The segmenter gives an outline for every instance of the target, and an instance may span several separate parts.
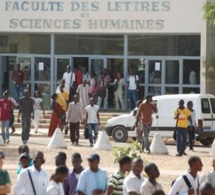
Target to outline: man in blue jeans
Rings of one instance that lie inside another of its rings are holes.
[[[130,75],[128,77],[128,93],[130,105],[130,109],[132,110],[136,107],[137,95],[138,87],[139,79],[138,75],[135,74],[133,69],[130,70]]]
[[[97,138],[98,133],[98,129],[100,125],[99,114],[99,106],[95,105],[94,103],[94,99],[92,98],[90,98],[90,104],[85,108],[86,112],[86,118],[85,122],[86,124],[84,125],[88,126],[88,130],[89,136],[90,146],[92,147],[95,142]],[[92,135],[92,131],[94,131],[94,138]]]
[[[186,155],[185,151],[186,145],[187,136],[188,130],[188,121],[190,121],[190,125],[192,126],[192,123],[191,114],[190,110],[184,107],[184,101],[182,98],[179,102],[179,107],[175,110],[174,117],[176,120],[176,138],[177,152],[179,152],[175,155],[178,156]]]

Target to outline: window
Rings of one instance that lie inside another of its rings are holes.
[[[209,100],[207,98],[203,98],[202,97],[201,102],[202,113],[211,113],[210,109]]]
[[[212,112],[215,113],[215,99],[214,98],[210,98],[211,105],[212,109]]]

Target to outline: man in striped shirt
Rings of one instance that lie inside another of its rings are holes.
[[[132,160],[131,158],[127,156],[123,156],[119,161],[119,170],[112,175],[108,183],[108,187],[107,190],[106,195],[123,195],[123,186],[124,176],[127,171],[130,172],[131,168],[131,164]]]

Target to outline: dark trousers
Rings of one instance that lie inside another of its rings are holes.
[[[189,140],[189,146],[190,150],[193,150],[193,141],[195,138],[195,127],[193,126],[188,126],[188,130]]]
[[[188,130],[187,132],[187,128],[183,128],[177,127],[176,130],[176,137],[177,151],[181,156],[185,151],[186,146],[187,134]]]
[[[78,144],[79,140],[79,132],[80,122],[76,122],[78,123],[70,123],[70,139],[72,143],[77,142]]]
[[[22,133],[21,135],[22,141],[28,141],[31,127],[30,128],[31,122],[31,117],[28,115],[22,115]]]

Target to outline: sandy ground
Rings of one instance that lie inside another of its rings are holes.
[[[209,157],[208,153],[197,149],[193,152],[188,152],[188,156],[178,157],[175,156],[175,151],[170,151],[169,155],[153,155],[141,154],[143,159],[148,162],[152,162],[156,163],[159,168],[161,173],[159,181],[162,184],[166,194],[170,188],[172,180],[176,178],[184,172],[188,167],[187,163],[188,159],[191,155],[196,155],[200,156],[204,165],[203,170],[201,173],[202,174],[206,172],[212,168],[211,163],[211,157]],[[30,153],[32,157],[34,152],[39,150],[44,152],[46,161],[43,166],[44,170],[48,171],[49,176],[54,172],[55,166],[54,162],[54,158],[57,152],[62,151],[66,152],[68,157],[67,164],[71,169],[71,163],[70,159],[73,152],[77,152],[81,153],[83,161],[83,167],[88,167],[86,158],[89,154],[93,153],[92,148],[88,147],[78,146],[69,146],[67,150],[59,149],[49,150],[44,146],[34,144],[30,144]],[[7,168],[10,174],[13,186],[15,184],[17,176],[16,171],[18,159],[18,149],[17,151],[18,146],[10,144],[11,145],[3,146],[0,150],[4,152],[6,156],[4,163],[4,168]],[[96,150],[98,151],[94,151],[101,156],[101,160],[100,167],[106,169],[110,177],[110,175],[118,168],[118,164],[114,164],[114,157],[111,151],[100,151]]]

